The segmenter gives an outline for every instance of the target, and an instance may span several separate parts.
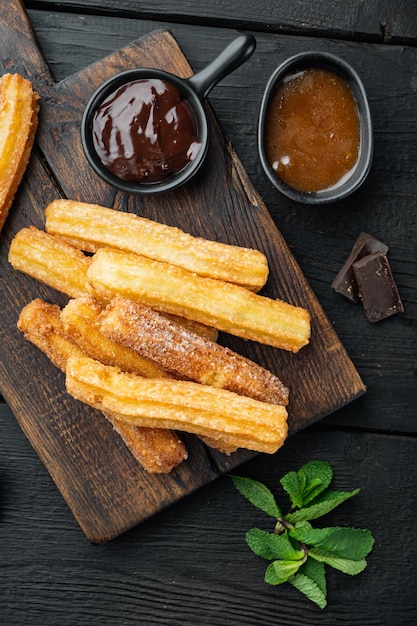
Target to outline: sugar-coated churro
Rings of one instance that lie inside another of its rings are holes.
[[[55,366],[65,372],[68,359],[72,357],[86,358],[86,354],[66,331],[61,320],[61,312],[59,306],[50,304],[37,298],[24,307],[19,317],[18,328],[23,332],[26,339],[31,342],[44,352]],[[183,443],[175,433],[167,429],[141,428],[137,427],[120,420],[113,412],[105,415],[125,443],[132,454],[143,468],[150,473],[168,473],[187,457],[187,451]]]
[[[0,77],[0,232],[3,226],[28,163],[34,140],[38,123],[39,97],[33,90],[31,82],[18,74],[6,74]]]
[[[149,359],[143,357],[136,351],[110,339],[101,332],[100,321],[103,307],[89,295],[70,300],[61,313],[61,320],[64,328],[68,335],[72,337],[87,355],[105,364],[117,366],[126,372],[134,373],[146,377],[168,377],[167,372]]]
[[[95,254],[87,274],[90,287],[95,297],[108,300],[117,295],[121,295],[149,306],[157,310],[178,315],[188,319],[192,319],[225,332],[287,350],[296,352],[308,343],[310,334],[310,315],[305,309],[255,294],[237,285],[199,276],[182,268],[150,259],[146,257],[113,249],[100,248]]]
[[[140,254],[161,261],[182,267],[197,274],[241,285],[253,291],[258,291],[266,282],[268,275],[268,264],[265,255],[257,250],[212,241],[190,235],[179,229],[128,213],[95,205],[69,200],[56,199],[45,210],[47,232],[64,238],[71,244],[88,252],[95,252],[101,247],[111,247]]]
[[[100,331],[111,340],[158,364],[162,368],[187,379],[221,388],[266,402],[288,405],[288,390],[277,377],[267,370],[227,348],[196,335],[150,308],[122,297],[116,297],[104,310],[100,318]]]
[[[190,319],[189,320],[177,315],[167,313],[163,313],[164,317],[182,326],[191,332],[211,341],[217,341],[218,337],[218,330],[214,328]]]
[[[262,402],[224,390],[192,382],[163,379],[149,379],[121,372],[120,369],[104,365],[90,358],[70,357],[67,362],[66,381],[68,392],[76,398],[105,412],[115,413],[128,423],[140,426],[170,428],[176,430],[182,430],[215,440],[220,437],[232,445],[262,452],[273,453],[282,445],[287,435],[287,413],[285,407]]]

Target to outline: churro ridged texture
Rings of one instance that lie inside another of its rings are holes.
[[[76,297],[88,294],[87,272],[91,259],[77,249],[65,242],[32,226],[19,231],[12,240],[9,250],[8,260],[14,268],[26,274],[71,297]]]
[[[73,298],[88,296],[90,291],[87,279],[87,270],[92,259],[81,251],[60,238],[52,235],[34,227],[30,226],[22,229],[16,234],[11,243],[8,260],[14,268]],[[197,334],[215,341],[218,335],[218,330],[193,320],[187,320],[178,316],[170,316],[176,321]]]
[[[72,338],[68,336],[63,327],[60,317],[61,310],[59,306],[55,304],[51,304],[37,298],[25,306],[22,310],[19,317],[17,325],[18,329],[23,333],[25,338],[39,348],[51,361],[56,367],[65,372],[67,361],[70,356],[85,356],[85,354]]]
[[[51,304],[39,299],[35,299],[25,306],[21,311],[18,322],[18,328],[24,335],[26,339],[38,347],[51,361],[54,365],[65,372],[69,357],[75,357],[84,358],[91,355],[83,350],[65,328],[61,318],[61,311],[58,305]],[[144,469],[150,473],[169,473],[188,456],[185,446],[176,433],[166,429],[158,428],[140,428],[120,420],[117,414],[113,412],[105,415],[124,442],[134,457]],[[106,351],[107,346],[102,348],[102,356],[106,357]],[[83,324],[81,332],[76,333],[78,338],[85,328]],[[89,340],[89,347],[95,343]]]
[[[295,353],[308,344],[310,337],[310,314],[305,308],[255,293],[267,278],[268,270],[264,255],[255,251],[192,237],[178,230],[111,209],[69,201],[56,201],[48,206],[46,212],[50,233],[31,226],[21,229],[10,244],[9,261],[14,268],[68,296],[69,300],[65,308],[35,300],[22,310],[18,324],[25,337],[43,351],[66,375],[67,390],[76,399],[100,410],[111,423],[142,467],[150,472],[169,472],[187,457],[187,450],[175,431],[193,433],[209,446],[228,454],[240,448],[273,454],[287,438],[287,410],[289,391],[277,374],[217,343],[219,331]],[[134,241],[137,235],[138,223],[151,240],[146,254],[138,254]],[[246,279],[237,278],[235,269],[241,260]],[[254,274],[247,270],[251,259],[256,267]],[[91,219],[95,214],[99,225],[96,231]]]
[[[137,426],[156,427],[185,431],[215,440],[220,437],[222,441],[238,447],[242,447],[260,452],[273,453],[284,443],[287,435],[287,412],[285,407],[262,402],[224,390],[192,382],[164,379],[149,379],[121,372],[120,369],[104,365],[90,358],[70,357],[67,362],[66,383],[68,392],[76,398],[109,414],[116,413],[120,419]]]
[[[137,253],[153,259],[173,264],[200,275],[238,284],[256,292],[264,286],[268,277],[268,263],[264,254],[257,250],[231,245],[193,236],[177,228],[159,223],[136,215],[99,206],[75,201],[58,199],[49,204],[45,211],[47,232],[65,239],[74,246],[89,252],[95,252],[101,247],[109,247]]]
[[[0,231],[3,226],[28,163],[37,128],[39,107],[39,97],[33,90],[31,82],[18,74],[6,74],[0,77]]]
[[[308,311],[303,308],[255,294],[245,288],[218,280],[203,277],[168,263],[156,261],[143,256],[113,249],[101,248],[95,254],[87,273],[89,284],[93,294],[98,299],[111,300],[117,294],[146,305],[159,311],[175,314],[188,319],[192,319],[234,335],[290,351],[297,352],[310,341],[310,317]]]
[[[262,367],[227,348],[192,333],[183,327],[167,319],[156,311],[147,307],[122,297],[117,297],[106,307],[100,317],[100,328],[103,334],[111,340],[121,344],[146,359],[153,361],[166,370],[190,380],[235,392],[261,401],[284,405],[288,405],[288,390],[276,376]]]
[[[63,326],[68,335],[73,338],[88,355],[105,364],[117,366],[124,371],[151,378],[156,377],[164,378],[168,376],[167,372],[154,361],[142,356],[136,351],[122,343],[113,341],[101,332],[101,316],[104,308],[90,296],[83,296],[75,299],[71,299],[63,309],[60,315]]]

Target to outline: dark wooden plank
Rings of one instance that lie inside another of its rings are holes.
[[[46,100],[41,118],[39,142],[65,195],[133,212],[177,226],[195,235],[260,249],[269,257],[270,277],[264,294],[307,307],[312,314],[313,322],[312,340],[309,347],[296,356],[255,344],[228,338],[227,343],[236,350],[276,371],[281,372],[292,389],[290,417],[290,429],[295,431],[343,404],[361,393],[361,385],[351,370],[344,352],[282,238],[276,229],[262,201],[253,188],[239,160],[231,147],[226,144],[214,118],[212,118],[211,147],[203,172],[184,188],[157,198],[144,198],[115,194],[114,190],[100,180],[87,165],[81,149],[79,129],[82,112],[89,95],[100,83],[122,67],[141,65],[161,67],[181,76],[188,76],[192,72],[172,36],[166,32],[155,32],[60,83],[55,90],[54,97]],[[79,163],[76,172],[73,167],[74,162]],[[348,390],[352,384],[351,397]]]
[[[413,78],[417,61],[417,49],[409,46],[379,45],[264,34],[257,34],[257,50],[249,62],[225,79],[210,93],[210,102],[257,189],[298,261],[368,388],[368,392],[354,404],[327,418],[326,423],[393,431],[416,432],[415,410],[417,395],[414,338],[417,321],[417,244],[416,239],[417,151],[413,128],[417,127],[417,113]],[[256,142],[256,125],[262,93],[269,76],[277,65],[289,56],[312,48],[336,54],[350,62],[358,71],[365,85],[370,103],[375,133],[375,152],[371,173],[362,189],[344,202],[321,210],[297,205],[280,196],[267,180],[260,168]],[[161,26],[161,22],[86,16],[65,15],[65,22],[56,14],[32,11],[31,16],[36,32],[58,81],[140,35]],[[366,321],[360,306],[353,305],[331,290],[330,284],[347,256],[360,230],[366,230],[379,237],[390,246],[389,256],[405,305],[405,313],[375,326]],[[234,36],[233,30],[175,24],[174,32],[194,70],[202,69]]]
[[[415,438],[317,431],[326,422],[334,431],[337,423],[367,428],[416,431],[415,408],[417,400],[415,337],[417,314],[416,167],[414,87],[415,51],[408,47],[362,46],[298,37],[261,36],[258,41],[259,62],[244,68],[245,84],[241,80],[240,70],[212,92],[210,99],[252,178],[368,386],[366,395],[309,430],[291,437],[281,452],[273,457],[259,457],[238,471],[265,481],[275,491],[281,474],[313,458],[326,458],[335,466],[337,488],[361,487],[361,493],[321,523],[371,527],[377,542],[364,574],[352,578],[332,571],[329,577],[329,607],[321,612],[289,587],[271,588],[262,582],[265,563],[249,553],[243,538],[248,528],[258,525],[268,529],[270,523],[238,496],[225,476],[107,545],[90,546],[17,423],[11,411],[0,403],[0,615],[7,626],[56,626],[124,624],[239,625],[275,624],[334,626],[338,622],[361,626],[411,626],[417,609],[414,582],[417,575],[412,521],[416,516]],[[282,200],[264,181],[256,156],[256,113],[263,84],[279,54],[280,59],[313,44],[361,62],[377,128],[377,149],[370,181],[373,192],[356,194],[350,201],[325,211],[311,211]],[[377,328],[364,323],[360,310],[331,292],[329,285],[360,229],[364,226],[388,241],[396,275],[406,296],[406,313]],[[101,17],[52,14],[49,10],[35,12],[43,47],[59,80],[162,23]],[[204,66],[232,35],[228,29],[173,25],[194,70]],[[302,3],[289,4],[295,13]],[[245,3],[241,3],[237,15],[245,11]]]
[[[116,194],[93,175],[81,153],[79,137],[79,124],[83,106],[94,87],[113,71],[132,63],[159,64],[186,76],[192,71],[170,33],[158,32],[53,87],[45,79],[45,63],[41,64],[41,81],[38,77],[37,56],[28,59],[26,70],[42,96],[38,140],[62,192],[67,195],[131,210],[178,225],[196,234],[261,248],[267,253],[271,267],[271,278],[267,293],[309,307],[313,321],[313,340],[299,357],[249,343],[231,342],[231,346],[276,371],[285,371],[285,379],[293,388],[290,412],[290,428],[293,433],[363,393],[361,380],[256,192],[232,149],[226,144],[214,118],[207,169],[182,192],[174,192],[159,201],[137,199]],[[64,393],[63,377],[55,373],[46,359],[40,360],[35,348],[26,344],[16,329],[16,320],[22,306],[42,291],[50,301],[56,301],[52,293],[25,276],[15,275],[7,261],[7,249],[12,236],[25,224],[41,224],[43,207],[58,191],[35,155],[26,180],[4,232],[1,257],[4,303],[1,315],[2,334],[0,376],[2,392],[39,455],[47,467],[88,537],[94,541],[105,541],[154,513],[158,504],[162,508],[216,476],[201,444],[193,440],[189,460],[168,477],[144,476],[108,425],[96,412],[86,410]],[[26,20],[22,19],[22,28],[16,28],[15,14],[12,9],[12,25],[7,23],[7,10],[1,28],[9,33],[25,31],[30,41],[31,33]],[[243,451],[226,460],[217,459],[217,471],[224,471],[248,457]],[[44,382],[41,393],[34,393],[33,379],[35,370]],[[20,34],[12,49],[17,59],[24,54]]]
[[[194,180],[180,190],[159,197],[145,198],[120,194],[101,181],[88,166],[82,152],[79,129],[81,116],[87,99],[97,85],[122,67],[139,65],[163,67],[167,70],[182,76],[190,75],[191,70],[171,34],[161,31],[142,39],[58,84],[53,97],[45,101],[38,140],[65,195],[129,211],[179,227],[195,235],[260,249],[267,255],[270,267],[270,277],[264,293],[272,298],[280,298],[306,307],[310,310],[313,320],[312,342],[296,356],[248,342],[226,339],[232,347],[278,372],[285,372],[284,377],[293,388],[291,404],[291,430],[296,430],[346,402],[349,397],[348,387],[352,384],[353,397],[361,393],[361,385],[350,368],[345,354],[281,236],[275,227],[261,199],[251,185],[246,173],[233,150],[225,141],[214,117],[212,121],[211,143],[207,164]],[[333,369],[322,378],[317,369],[331,360]],[[320,378],[320,391],[305,381]],[[302,378],[299,373],[300,367],[305,372]],[[348,378],[346,386],[343,379],[345,374]],[[73,169],[74,160],[79,166]]]
[[[160,20],[179,23],[187,22],[217,26],[235,27],[253,30],[283,33],[311,33],[315,35],[392,43],[415,43],[417,36],[417,17],[413,0],[368,0],[365,5],[357,0],[339,0],[333,4],[330,11],[327,2],[314,2],[303,0],[295,4],[279,0],[248,0],[244,3],[213,0],[197,3],[192,0],[184,0],[180,3],[172,0],[164,0],[157,3],[132,0],[84,0],[81,6],[83,11],[120,16]],[[55,8],[59,10],[78,10],[81,3],[77,0],[27,0],[26,5],[30,8]]]
[[[98,413],[90,410],[71,399],[65,392],[64,377],[32,346],[26,342],[16,328],[17,317],[23,305],[36,297],[62,304],[66,303],[64,297],[20,274],[14,281],[13,271],[7,260],[7,252],[12,236],[29,222],[40,228],[44,227],[43,209],[49,201],[59,196],[59,190],[34,153],[9,219],[5,225],[0,243],[1,288],[4,298],[1,314],[0,332],[1,348],[0,378],[2,391],[25,433],[54,480],[86,535],[93,542],[107,541],[189,492],[218,476],[203,445],[194,440],[187,462],[168,476],[152,476],[142,470],[106,420]],[[50,86],[45,78],[46,66],[39,56],[28,47],[28,40],[33,47],[31,28],[24,15],[10,5],[11,12],[0,26],[5,35],[4,41],[11,45],[8,34],[17,34],[10,52],[16,51],[21,45],[29,54],[18,54],[16,58],[25,58],[25,74],[31,76],[34,67],[39,69],[37,76],[37,89],[45,96]],[[1,58],[8,71],[23,69],[11,61],[11,56]],[[90,429],[93,434],[93,439],[87,434]]]
[[[334,487],[345,491],[359,486],[361,493],[332,513],[313,523],[317,526],[346,525],[372,529],[376,542],[365,572],[353,577],[328,570],[328,607],[321,611],[288,585],[271,587],[262,582],[266,563],[251,553],[245,543],[245,531],[256,526],[269,530],[273,521],[248,504],[234,489],[228,477],[223,477],[105,546],[91,546],[84,538],[59,494],[51,488],[49,478],[10,414],[0,414],[1,567],[0,572],[0,598],[2,621],[9,626],[57,626],[95,626],[101,624],[170,625],[257,626],[261,623],[277,626],[333,626],[341,621],[353,626],[412,626],[417,604],[414,588],[416,547],[411,525],[417,514],[415,493],[417,443],[415,438],[337,432],[299,433],[289,440],[280,453],[271,457],[260,457],[239,469],[239,473],[266,482],[284,505],[287,501],[280,490],[278,480],[287,471],[296,469],[311,458],[327,459],[334,468]]]
[[[143,471],[105,419],[100,414],[71,399],[65,391],[64,375],[55,369],[46,357],[24,339],[15,326],[19,311],[25,303],[36,297],[63,305],[67,301],[63,296],[21,274],[15,276],[13,270],[7,261],[7,252],[11,238],[21,228],[28,224],[27,215],[35,226],[43,228],[42,208],[58,195],[56,186],[47,175],[35,154],[27,173],[26,183],[19,193],[13,213],[4,230],[0,245],[2,292],[8,302],[2,308],[0,329],[1,351],[0,375],[2,391],[26,435],[51,475],[86,535],[91,541],[99,543],[109,540],[167,505],[174,500],[215,478],[219,472],[214,471],[203,446],[196,441],[189,448],[189,459],[168,476],[154,476]]]

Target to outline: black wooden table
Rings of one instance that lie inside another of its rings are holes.
[[[143,624],[208,625],[307,624],[414,625],[417,602],[414,586],[417,575],[414,529],[416,516],[417,328],[417,11],[414,0],[338,0],[331,2],[244,1],[240,2],[165,0],[156,3],[127,0],[28,0],[25,4],[43,52],[57,82],[155,28],[170,27],[195,72],[204,67],[235,36],[235,29],[247,29],[257,37],[255,56],[211,91],[210,101],[216,115],[345,346],[368,390],[364,396],[290,439],[275,456],[259,456],[241,467],[239,473],[261,480],[280,495],[277,483],[282,474],[312,459],[328,460],[335,469],[334,487],[345,490],[360,487],[360,494],[326,517],[326,525],[347,525],[371,528],[376,541],[365,572],[353,578],[332,570],[328,575],[328,606],[323,612],[288,585],[276,588],[263,583],[265,564],[245,547],[245,531],[254,526],[267,527],[268,521],[237,494],[229,477],[224,476],[104,546],[90,545],[3,400],[0,404],[0,620],[5,626],[24,625],[78,626]],[[287,57],[306,50],[325,50],[343,57],[357,69],[367,90],[375,132],[375,153],[371,173],[361,189],[343,202],[319,209],[297,204],[278,194],[261,171],[256,142],[257,117],[265,83],[276,66]],[[378,324],[369,324],[360,305],[352,305],[329,287],[361,230],[369,232],[389,245],[389,258],[406,311]]]

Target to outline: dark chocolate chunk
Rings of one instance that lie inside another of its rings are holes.
[[[366,317],[371,322],[376,322],[391,316],[404,310],[402,302],[396,286],[387,257],[382,252],[377,252],[366,256],[353,264],[353,269],[356,278]]]
[[[359,301],[359,291],[357,282],[353,268],[353,263],[364,257],[377,252],[385,254],[388,252],[388,247],[383,243],[371,235],[364,232],[361,232],[352,249],[351,253],[343,266],[331,284],[331,287],[338,293],[349,299],[355,303]]]

